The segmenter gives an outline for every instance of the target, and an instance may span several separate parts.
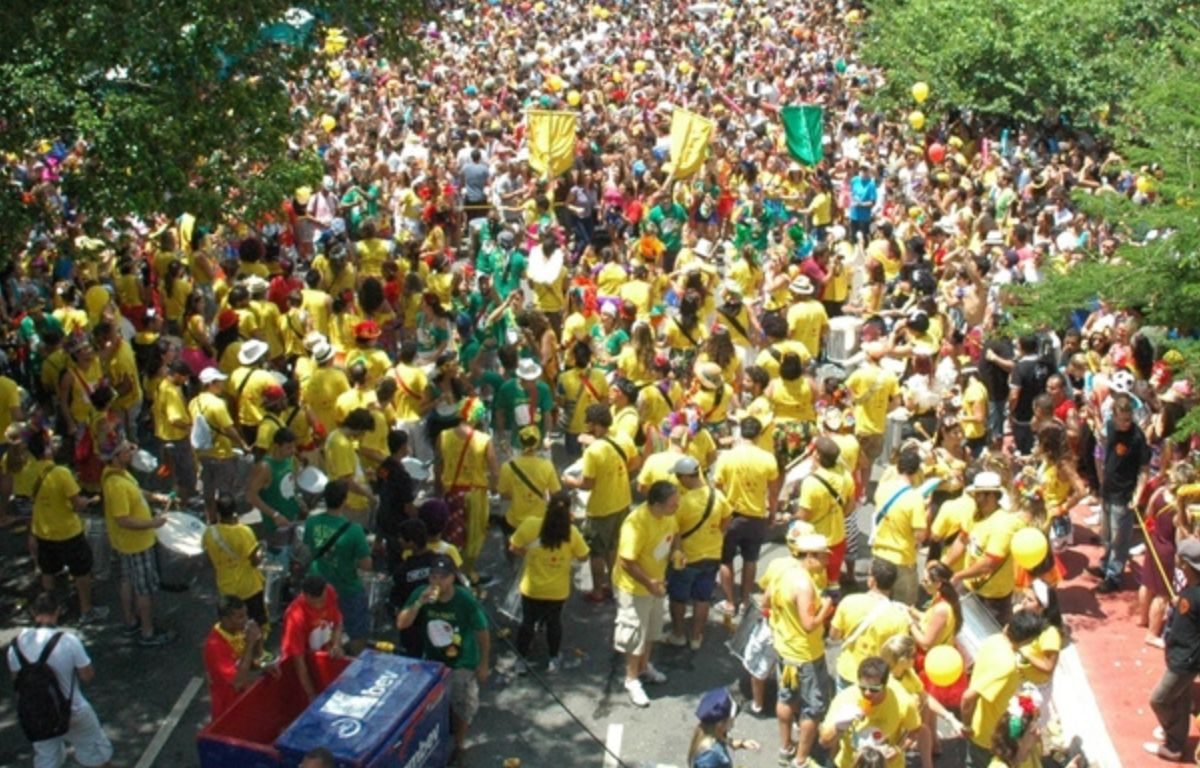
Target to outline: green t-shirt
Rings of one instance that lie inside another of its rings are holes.
[[[494,255],[494,263],[493,282],[500,299],[506,299],[515,290],[519,288],[520,282],[525,275],[528,263],[526,254],[519,250],[513,250],[506,253],[501,249]]]
[[[624,328],[618,327],[611,333],[605,334],[601,325],[597,324],[593,327],[591,332],[593,337],[602,347],[608,356],[615,358],[629,341],[630,337]],[[607,371],[615,370],[615,364],[607,364],[600,367]]]
[[[544,422],[544,415],[552,410],[554,406],[553,394],[548,384],[542,380],[536,381],[537,399],[536,408],[531,408],[529,396],[520,379],[513,378],[504,382],[496,392],[493,407],[494,413],[503,413],[505,417],[505,427],[510,433],[511,441],[514,446],[518,444],[518,429],[529,423],[537,424],[541,435]],[[517,417],[520,410],[521,422]]]
[[[667,206],[657,205],[649,212],[648,220],[656,226],[659,236],[668,252],[677,252],[682,247],[682,230],[687,221],[687,213],[683,206],[676,203],[672,203]]]
[[[458,669],[476,669],[480,661],[480,650],[475,632],[488,630],[487,618],[481,606],[469,590],[460,585],[456,585],[454,595],[449,601],[443,602],[439,600],[421,607],[414,626],[418,627],[423,641],[423,658],[440,662],[448,667]],[[417,603],[430,585],[422,585],[414,590],[405,603],[405,609]]]
[[[358,574],[358,562],[371,554],[364,530],[361,525],[351,522],[349,526],[322,557],[313,561],[309,571],[323,576],[335,590],[339,598],[359,594],[364,588]],[[337,515],[323,513],[309,517],[305,525],[304,542],[314,556],[324,542],[334,535],[347,521]]]

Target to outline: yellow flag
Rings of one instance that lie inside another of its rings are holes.
[[[712,120],[683,109],[678,108],[673,111],[670,135],[670,155],[675,178],[687,178],[697,172],[702,166],[706,158],[706,150],[715,126]]]
[[[568,111],[529,110],[526,114],[530,166],[536,171],[544,176],[558,176],[570,170],[573,166],[575,155],[575,138],[577,126],[577,113]]]

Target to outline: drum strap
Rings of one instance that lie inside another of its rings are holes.
[[[36,503],[37,497],[48,474],[55,468],[56,464],[51,463],[51,465],[44,470],[37,479],[33,487],[29,498],[30,498],[31,503]]]
[[[867,614],[843,641],[843,650],[852,645],[869,629],[873,622],[881,616],[884,610],[888,608],[892,602],[888,597],[881,597]]]
[[[703,514],[699,521],[687,531],[681,534],[681,540],[689,537],[702,527],[711,515],[714,506],[716,490],[710,487],[707,501]]]
[[[873,528],[871,536],[871,542],[873,545],[875,533],[882,522],[890,511],[896,501],[904,494],[912,489],[911,485],[905,484],[894,493],[885,503],[876,514],[873,519]]]
[[[994,579],[1007,564],[1011,554],[1006,554],[997,567],[982,581],[972,586],[972,591],[977,593],[978,591],[986,586]]]
[[[210,525],[206,530],[206,535],[211,534],[213,539],[220,548],[232,559],[236,560],[237,556],[223,536],[220,535],[216,525]]]

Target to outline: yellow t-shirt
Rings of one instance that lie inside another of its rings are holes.
[[[388,253],[387,241],[379,238],[374,238],[366,240],[362,240],[357,243],[355,248],[358,259],[358,265],[360,274],[365,277],[374,277],[378,278],[382,276],[382,264],[387,259]]]
[[[665,576],[674,537],[679,533],[675,515],[654,516],[647,503],[643,503],[633,510],[622,524],[617,551],[617,558],[612,577],[614,588],[636,596],[649,596],[649,591],[629,574],[623,564],[624,559],[635,562],[650,579],[662,580]]]
[[[652,286],[644,280],[631,280],[618,287],[617,296],[623,300],[631,303],[635,308],[637,318],[644,320],[649,318],[652,302]]]
[[[684,452],[689,456],[695,459],[700,464],[702,472],[706,472],[709,466],[716,459],[711,459],[717,452],[716,442],[708,430],[700,429],[688,442]]]
[[[673,470],[675,465],[680,459],[684,458],[684,454],[674,450],[668,450],[652,454],[645,459],[637,476],[636,483],[640,489],[647,488],[657,481],[668,481],[680,488],[678,479]]]
[[[824,305],[814,299],[795,302],[789,309],[787,313],[788,337],[792,340],[802,343],[811,354],[819,354],[821,347],[821,339],[823,330],[828,326],[828,318]]]
[[[965,439],[972,440],[982,438],[986,433],[986,420],[975,420],[974,413],[977,405],[983,402],[985,414],[987,409],[988,395],[986,387],[977,379],[972,377],[963,392],[959,417]]]
[[[560,490],[561,486],[558,474],[551,460],[535,455],[521,455],[515,457],[501,466],[497,484],[499,495],[512,499],[505,516],[508,525],[516,528],[530,518],[542,518],[545,513],[548,495]],[[514,463],[539,492],[535,493],[516,473],[513,468]]]
[[[356,362],[360,361],[365,365],[367,372],[366,385],[373,389],[378,382],[387,374],[392,362],[382,349],[361,347],[353,345],[347,349],[344,368],[348,368]]]
[[[301,390],[302,400],[311,410],[318,422],[327,430],[334,430],[340,423],[337,419],[336,403],[339,396],[350,389],[350,384],[343,371],[332,367],[322,367],[315,370],[304,383]]]
[[[1011,595],[1015,584],[1015,564],[1011,554],[1011,543],[1015,532],[1025,526],[1022,520],[1014,514],[998,510],[983,520],[969,522],[969,539],[965,555],[964,567],[969,568],[985,557],[1001,561],[998,569],[989,576],[974,580],[968,587],[981,596],[990,598],[1007,597]]]
[[[930,530],[930,536],[934,541],[948,542],[962,533],[967,531],[976,511],[976,507],[973,498],[967,493],[960,496],[943,502],[938,511]],[[945,562],[952,571],[957,572],[964,568],[965,552],[953,562]]]
[[[11,378],[4,376],[0,376],[0,435],[7,429],[12,422],[12,410],[20,408],[20,394],[19,385]]]
[[[616,263],[608,263],[598,272],[596,280],[599,296],[617,296],[628,276],[624,268]]]
[[[865,365],[855,370],[846,381],[846,385],[852,396],[854,403],[855,433],[859,435],[881,435],[885,432],[889,401],[898,395],[900,390],[898,381],[895,375],[875,365]]]
[[[39,539],[50,541],[65,541],[83,533],[83,525],[70,500],[82,491],[69,467],[54,465],[50,460],[38,460],[29,463],[33,466],[35,488],[39,477],[42,481],[33,500],[32,533]]]
[[[852,475],[855,471],[859,459],[860,449],[859,441],[853,434],[837,433],[832,433],[828,436],[836,442],[839,448],[839,465],[843,470]]]
[[[628,509],[632,499],[628,471],[628,460],[634,456],[636,450],[632,441],[622,435],[614,434],[605,439],[597,439],[585,449],[581,461],[583,478],[595,481],[589,495],[586,512],[589,517],[606,517]]]
[[[865,700],[856,685],[844,689],[835,696],[830,704],[824,725],[830,725],[845,711],[857,708],[863,715],[855,720],[839,737],[839,744],[835,762],[837,768],[853,768],[858,745],[867,739],[877,735],[882,736],[883,742],[893,747],[900,747],[903,737],[920,726],[920,715],[912,699],[896,681],[889,679],[886,695],[880,704],[872,706]],[[888,768],[903,768],[905,762],[903,749],[897,749],[892,758],[887,761]]]
[[[157,540],[154,528],[138,529],[129,529],[116,524],[118,519],[126,517],[136,520],[151,520],[150,509],[136,480],[128,472],[106,468],[102,475],[102,484],[104,505],[107,528],[112,548],[123,554],[134,554],[142,552],[154,546]]]
[[[847,475],[840,471],[818,468],[811,476],[803,479],[800,486],[799,506],[809,511],[808,520],[818,533],[826,536],[831,547],[845,541],[845,504],[852,496],[854,492],[853,480]]]
[[[509,540],[513,546],[525,549],[524,563],[519,588],[522,595],[538,600],[565,600],[569,597],[571,586],[571,561],[588,557],[589,549],[578,529],[572,524],[569,540],[553,549],[541,546],[539,536],[543,521],[541,517],[523,519]]]
[[[768,393],[775,419],[781,421],[815,422],[816,416],[814,393],[809,380],[804,377],[792,380],[776,379]]]
[[[982,642],[977,650],[968,688],[978,693],[979,698],[970,723],[972,731],[971,742],[985,749],[990,749],[995,729],[1011,698],[1015,694],[1020,682],[1020,675],[1017,668],[1015,654],[1009,639],[1001,633],[987,638]]]
[[[398,363],[393,370],[392,374],[398,385],[395,400],[398,420],[406,422],[416,421],[421,418],[421,407],[428,384],[428,379],[423,369]]]
[[[172,422],[184,421],[190,423],[192,419],[185,404],[181,388],[165,377],[159,381],[154,400],[153,411],[155,434],[160,440],[171,442],[187,439],[190,434],[190,427],[174,427]]]
[[[237,405],[237,424],[245,426],[256,426],[263,420],[263,392],[276,381],[268,371],[243,366],[234,371],[225,383],[228,396]]]
[[[330,480],[347,479],[353,480],[362,485],[366,485],[366,477],[359,459],[355,443],[340,428],[330,432],[324,446],[325,471]],[[369,506],[369,499],[353,491],[348,495],[347,506],[352,509],[363,510]]]
[[[824,626],[818,623],[812,631],[805,631],[801,625],[796,595],[807,582],[813,591],[812,612],[814,616],[819,612],[821,603],[819,584],[800,562],[790,557],[782,557],[773,561],[759,582],[767,592],[770,611],[770,624],[775,647],[780,659],[794,663],[804,663],[824,658]]]
[[[312,324],[312,328],[328,338],[330,321],[330,295],[324,290],[302,289],[301,308],[306,312]]]
[[[586,432],[586,411],[588,406],[601,402],[599,398],[604,397],[607,391],[607,383],[603,372],[592,368],[585,369],[572,368],[564,371],[559,375],[557,385],[559,393],[567,403],[573,403],[569,416],[569,421],[566,429],[568,433],[577,435]]]
[[[775,456],[755,445],[743,444],[720,454],[714,465],[713,483],[725,493],[735,513],[749,517],[764,518],[768,511],[767,497],[770,483],[780,476]]]
[[[632,346],[627,345],[617,356],[616,361],[617,370],[621,375],[640,387],[650,384],[656,377],[655,372],[643,365]]]
[[[831,628],[836,629],[844,641],[857,633],[852,642],[844,642],[838,656],[836,666],[837,674],[844,680],[855,682],[859,665],[864,659],[878,655],[884,643],[895,635],[909,633],[909,616],[906,607],[876,592],[851,594],[841,600],[832,618]]]
[[[926,528],[926,506],[924,497],[903,478],[896,478],[887,483],[881,482],[874,497],[876,516],[904,485],[910,488],[893,501],[884,517],[875,528],[874,543],[872,549],[874,555],[900,566],[911,566],[917,562],[916,534]]]
[[[199,415],[203,415],[212,432],[212,448],[207,450],[196,450],[197,456],[203,458],[224,459],[233,457],[233,446],[231,440],[223,434],[219,430],[233,426],[233,421],[224,399],[210,392],[202,392],[190,402],[189,410],[193,420]]]
[[[143,398],[143,393],[136,361],[133,349],[129,342],[121,340],[115,353],[109,362],[108,371],[114,390],[120,382],[128,382],[131,386],[128,392],[114,400],[112,406],[119,410],[126,410],[139,404]]]
[[[254,566],[252,558],[259,545],[253,530],[245,524],[219,524],[208,526],[202,538],[203,547],[214,567],[218,593],[222,595],[230,595],[246,599],[264,590],[264,579],[260,570]]]
[[[275,360],[283,356],[285,348],[283,329],[279,307],[273,301],[262,300],[260,301],[251,301],[250,306],[258,321],[259,337],[268,344],[267,359]]]
[[[622,436],[631,444],[635,443],[640,430],[641,420],[637,409],[631,405],[617,410],[615,404],[611,409],[613,413],[613,424],[609,432],[610,437]],[[633,454],[627,454],[630,458]]]
[[[377,402],[377,397],[374,391],[369,389],[351,388],[337,397],[334,409],[336,416],[336,422],[339,426],[343,422],[350,412],[357,409],[367,409]]]
[[[1062,648],[1062,634],[1056,626],[1048,625],[1039,636],[1021,649],[1024,656],[1030,658],[1035,658],[1043,662],[1048,660],[1048,654],[1058,654]],[[1052,675],[1038,669],[1023,659],[1017,663],[1021,679],[1040,686],[1050,682]]]
[[[487,472],[488,466],[487,457],[488,449],[491,443],[491,435],[473,429],[469,434],[469,443],[464,443],[464,436],[460,435],[457,429],[447,429],[438,436],[438,447],[442,469],[442,482],[445,490],[449,490],[453,487],[462,487],[474,489],[485,489],[489,486]],[[460,469],[460,456],[465,449],[468,453],[462,460]]]
[[[731,386],[722,382],[720,388],[716,390],[704,388],[697,389],[690,397],[690,402],[698,409],[702,423],[708,425],[720,425],[726,421],[730,405],[733,401],[734,395]]]
[[[682,539],[681,547],[688,564],[719,560],[721,553],[725,527],[732,516],[732,508],[720,490],[704,485],[693,489],[683,491],[676,517],[680,535],[694,531]],[[711,499],[712,506],[707,518],[703,517]]]
[[[797,355],[802,365],[807,365],[812,358],[811,352],[802,342],[786,339],[775,343],[758,353],[754,364],[763,368],[772,379],[779,378],[780,363],[784,355],[788,353],[793,353]]]
[[[93,413],[93,409],[90,399],[90,394],[98,385],[104,376],[104,372],[99,357],[95,356],[91,361],[86,370],[79,368],[76,363],[70,362],[62,375],[67,378],[69,405],[71,416],[77,424],[85,424],[89,422]]]

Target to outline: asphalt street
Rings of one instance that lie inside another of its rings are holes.
[[[470,735],[467,766],[501,766],[507,758],[518,758],[523,766],[683,766],[695,721],[693,712],[702,692],[724,684],[737,688],[740,664],[724,647],[731,634],[719,616],[713,616],[700,651],[658,647],[654,663],[670,677],[664,685],[647,687],[653,704],[644,710],[630,704],[622,686],[621,659],[610,650],[614,605],[594,606],[576,597],[566,607],[564,652],[581,662],[577,668],[554,675],[544,674],[544,645],[535,645],[534,674],[518,677],[511,673],[513,633],[503,619],[498,622],[493,644],[495,672],[482,694],[482,709]],[[195,737],[208,718],[209,704],[205,685],[190,699],[187,695],[203,677],[201,645],[214,619],[215,594],[210,573],[197,569],[196,583],[185,593],[161,593],[156,604],[161,625],[179,632],[179,641],[162,649],[142,649],[120,635],[116,582],[111,579],[96,583],[96,601],[113,609],[108,625],[76,628],[90,653],[98,675],[84,690],[115,744],[115,766],[198,766]],[[28,619],[23,607],[38,589],[23,535],[0,531],[0,641],[5,644]],[[747,767],[776,765],[777,733],[774,717],[757,719],[746,710],[737,720],[736,736],[761,742],[761,752],[738,752],[737,765]],[[11,681],[0,699],[0,766],[30,764],[31,752],[16,723]],[[504,592],[509,572],[501,556],[501,534],[494,528],[486,550],[490,558],[484,564],[499,578],[485,599],[492,617]],[[960,763],[958,744],[948,741],[939,765],[951,766]],[[766,560],[786,554],[780,543],[768,546]],[[376,639],[388,639],[391,633],[381,630]],[[864,526],[869,512],[859,511]],[[64,622],[71,627],[75,611]],[[179,718],[168,718],[175,707]]]

